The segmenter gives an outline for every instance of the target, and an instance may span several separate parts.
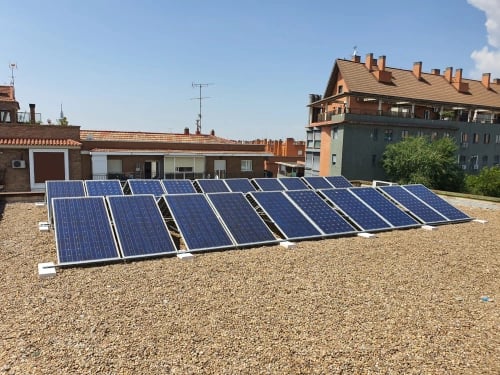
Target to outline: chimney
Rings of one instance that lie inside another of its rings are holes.
[[[186,127],[184,129],[184,135],[189,135],[189,129],[190,128]]]
[[[358,55],[353,55],[351,61],[358,63],[360,62],[360,56]]]
[[[366,68],[370,71],[372,70],[372,66],[374,65],[373,56],[373,55],[374,54],[370,53],[366,55],[365,64]]]
[[[29,104],[30,110],[30,124],[35,124],[35,104]]]
[[[450,84],[452,81],[453,67],[447,67],[445,70],[444,75],[444,77]]]
[[[215,136],[215,131],[213,128],[210,133],[211,136]]]
[[[438,75],[439,77],[440,73],[440,69],[432,69],[431,72],[431,74],[436,75]]]
[[[491,74],[489,73],[483,73],[482,78],[482,84],[488,89],[490,89],[490,80]]]
[[[456,88],[458,92],[468,92],[469,86],[467,82],[463,82],[462,79],[462,69],[460,68],[456,70],[455,76],[452,83],[455,88]]]
[[[421,80],[422,66],[422,62],[420,61],[416,62],[414,62],[413,67],[413,73],[415,77],[419,80]]]
[[[384,71],[385,70],[386,60],[386,56],[384,55],[381,56],[380,55],[377,61],[378,68],[380,71]]]
[[[493,78],[493,83],[497,85],[500,85],[500,78],[495,78],[494,80]]]

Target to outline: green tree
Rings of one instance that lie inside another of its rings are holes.
[[[478,175],[468,175],[465,180],[465,187],[467,191],[473,194],[496,197],[500,197],[500,167],[496,166],[490,168],[486,167],[482,168]]]
[[[463,188],[464,175],[462,171],[458,166],[456,160],[456,156],[457,146],[452,138],[442,138],[438,140],[432,141],[424,137],[409,137],[404,140],[387,146],[383,156],[383,166],[386,173],[391,180],[401,184],[420,183],[430,188],[451,191],[459,191]]]

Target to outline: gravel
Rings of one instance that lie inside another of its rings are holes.
[[[182,261],[173,257],[93,267],[59,268],[56,278],[42,279],[38,277],[37,263],[57,260],[53,232],[39,232],[37,222],[46,220],[46,208],[29,203],[0,204],[0,286],[0,374],[396,374],[500,374],[499,296],[500,210],[471,207],[458,207],[476,218],[488,220],[486,224],[474,222],[439,226],[437,230],[413,229],[379,233],[374,240],[354,236],[298,243],[292,250],[274,246],[196,254],[194,261]]]

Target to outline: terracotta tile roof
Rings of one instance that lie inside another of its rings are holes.
[[[272,153],[264,151],[259,151],[245,150],[241,151],[229,150],[176,150],[154,149],[119,149],[99,148],[95,148],[89,151],[91,152],[114,153],[151,154],[155,153],[165,155],[183,155],[187,154],[194,155],[203,155],[207,156],[214,155],[246,155],[265,156],[269,157],[274,155]]]
[[[0,101],[15,101],[14,96],[14,88],[11,86],[0,86]]]
[[[352,93],[358,93],[409,99],[432,102],[454,103],[479,107],[492,107],[500,109],[500,85],[491,82],[489,91],[480,81],[462,78],[462,82],[469,84],[469,90],[465,93],[458,92],[453,85],[446,81],[443,75],[438,75],[422,72],[420,81],[415,77],[412,70],[408,70],[386,67],[386,70],[392,73],[392,84],[379,83],[374,75],[366,68],[365,64],[347,60],[338,59],[336,63],[340,72],[346,83],[346,90]],[[333,86],[329,81],[324,97],[334,96]],[[332,80],[335,68],[330,79]]]
[[[29,146],[52,147],[80,147],[81,143],[77,141],[70,139],[55,139],[33,138],[0,138],[0,146]]]
[[[81,141],[125,141],[129,142],[133,141],[142,142],[155,142],[180,143],[231,144],[237,143],[238,142],[214,136],[202,134],[197,135],[193,134],[167,133],[134,132],[93,130],[80,130],[80,135]]]

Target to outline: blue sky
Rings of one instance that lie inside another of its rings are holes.
[[[119,130],[181,133],[186,126],[194,131],[199,108],[199,92],[191,83],[210,83],[202,92],[202,133],[209,133],[213,128],[218,136],[231,139],[286,138],[304,139],[308,116],[307,104],[309,93],[323,94],[336,58],[350,58],[355,45],[363,61],[367,53],[386,56],[387,66],[410,69],[415,61],[422,61],[424,73],[438,67],[442,72],[447,67],[462,68],[466,78],[480,79],[482,72],[490,72],[493,78],[500,77],[500,0],[423,0],[408,3],[394,0],[336,2],[332,1],[226,0],[88,0],[84,1],[58,0],[18,0],[1,2],[5,29],[2,35],[2,61],[4,68],[0,70],[0,84],[10,84],[10,63],[16,63],[15,77],[16,97],[25,111],[34,102],[44,122],[58,120],[61,104],[70,123],[85,129]]]

